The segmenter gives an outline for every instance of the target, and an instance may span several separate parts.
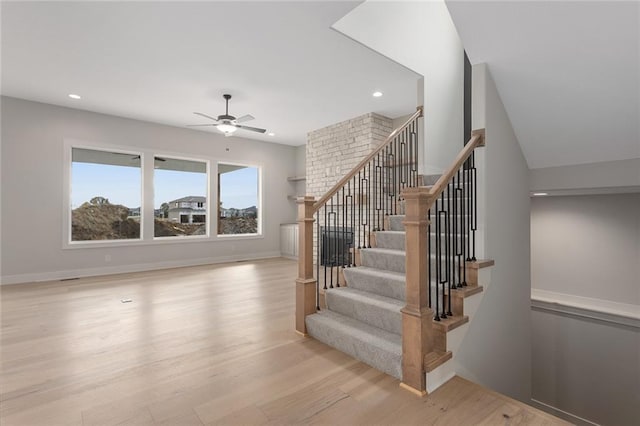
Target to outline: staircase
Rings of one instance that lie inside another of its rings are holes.
[[[389,231],[375,231],[375,247],[360,250],[361,265],[343,269],[345,281],[342,287],[337,287],[321,292],[324,302],[321,311],[306,317],[307,332],[311,336],[402,381],[402,309],[405,305],[405,266],[405,244],[404,215],[389,215],[387,222]],[[432,320],[434,331],[434,350],[425,356],[424,366],[427,377],[427,391],[431,392],[455,375],[450,364],[444,365],[452,356],[466,333],[470,316],[465,314],[468,310],[474,313],[482,297],[483,286],[475,284],[451,291],[453,315],[438,321]],[[485,268],[494,262],[469,262],[469,268]],[[435,232],[430,234],[432,244],[436,237]],[[435,283],[431,283],[431,292],[435,294]],[[466,302],[473,309],[465,308],[465,301],[469,298]],[[435,259],[430,264],[435,269]],[[452,338],[446,338],[455,330]]]
[[[483,285],[489,284],[486,269],[493,261],[477,261],[475,246],[477,223],[475,148],[484,146],[484,132],[477,130],[445,174],[428,181],[417,174],[418,166],[417,121],[423,112],[419,109],[407,122],[393,132],[383,144],[363,160],[318,201],[311,197],[299,198],[299,275],[296,281],[296,329],[352,356],[400,380],[403,387],[420,395],[432,391],[455,375],[453,358],[468,329],[468,323],[483,296]]]

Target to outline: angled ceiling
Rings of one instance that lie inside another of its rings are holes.
[[[266,128],[277,136],[238,131],[237,136],[293,145],[306,144],[306,132],[372,111],[394,118],[415,111],[418,75],[330,29],[331,25],[356,6],[357,2],[2,2],[2,95],[178,126],[207,122],[192,113],[198,111],[215,116],[224,113],[223,93],[231,93],[230,114],[237,116],[250,114],[257,118],[246,125]],[[71,93],[82,95],[78,102],[67,97]],[[380,90],[385,95],[374,99],[371,93]],[[217,131],[207,127],[201,131]]]
[[[447,5],[472,63],[487,63],[530,167],[536,168],[640,158],[640,2],[633,1],[621,2],[518,1],[508,2],[464,1],[448,0]]]

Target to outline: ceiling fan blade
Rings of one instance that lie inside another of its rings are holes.
[[[218,119],[200,112],[194,112],[194,114],[210,119],[217,122],[218,120]]]
[[[261,133],[265,133],[266,131],[266,129],[264,129],[253,127],[248,126],[236,125],[237,128],[250,131]]]
[[[217,124],[195,124],[193,125],[185,125],[188,127],[193,127],[210,126],[217,126]]]
[[[252,115],[248,114],[236,119],[235,122],[238,123],[246,122],[252,120],[254,120],[254,118]]]

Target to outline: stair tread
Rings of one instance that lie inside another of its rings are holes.
[[[440,351],[434,350],[425,355],[424,360],[424,366],[427,373],[432,371],[452,358],[452,351]]]
[[[407,233],[404,231],[383,230],[382,230],[378,231],[374,231],[377,233],[383,233],[393,235],[402,235]]]
[[[401,310],[404,306],[404,302],[399,300],[369,292],[346,287],[329,289],[325,293],[326,306],[328,310],[344,315],[378,328],[394,333],[400,334],[402,329],[402,317]]]
[[[477,286],[473,285],[475,286],[470,286],[459,288],[457,288],[451,292],[453,297],[466,298],[479,293],[483,291],[483,287],[481,286]]]
[[[349,287],[392,298],[404,302],[405,296],[406,278],[404,273],[364,266],[358,266],[344,269],[344,275]]]
[[[382,253],[394,255],[400,255],[404,256],[406,251],[402,250],[395,249],[381,248],[372,248],[374,247],[370,248],[362,249],[364,251],[368,251]]]
[[[386,309],[400,310],[405,304],[397,299],[392,298],[367,291],[359,290],[347,287],[341,287],[326,290],[326,293],[332,293],[341,297],[350,298],[359,302],[371,304]]]
[[[404,273],[386,270],[365,266],[358,266],[354,268],[350,268],[351,271],[357,271],[357,273],[362,273],[362,274],[378,276],[389,279],[402,281],[404,284],[406,277]]]
[[[434,326],[440,328],[443,332],[448,332],[460,326],[469,322],[469,317],[465,315],[459,316],[455,315],[451,315],[446,318],[439,321],[433,320],[432,322]]]

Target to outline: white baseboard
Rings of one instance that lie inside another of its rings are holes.
[[[19,274],[2,276],[0,280],[0,285],[7,285],[59,280],[86,277],[145,271],[204,265],[247,260],[253,260],[269,258],[280,257],[279,250],[245,255],[224,256],[204,258],[178,260],[138,264],[124,265],[94,268],[78,269],[37,273]]]
[[[599,424],[580,417],[570,413],[557,408],[553,406],[537,400],[531,397],[531,404],[532,406],[555,416],[560,418],[571,422],[577,425],[592,425],[599,426]]]

